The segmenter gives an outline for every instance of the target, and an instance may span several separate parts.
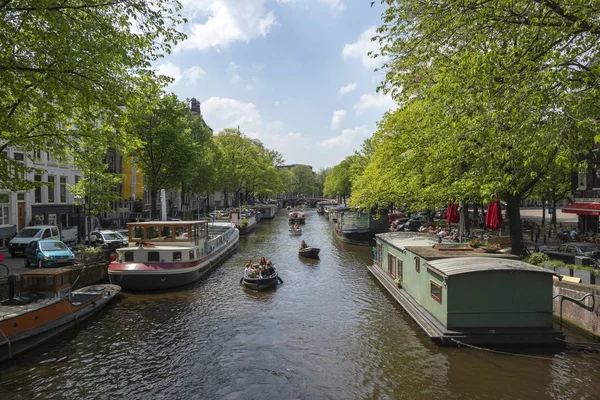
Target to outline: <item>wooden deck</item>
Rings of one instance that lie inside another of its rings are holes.
[[[402,288],[398,288],[391,277],[376,265],[370,265],[366,267],[378,281],[406,311],[424,331],[430,339],[441,345],[450,346],[459,346],[463,344],[478,345],[501,346],[529,345],[538,346],[564,346],[564,333],[548,328],[470,328],[458,330],[449,330]]]

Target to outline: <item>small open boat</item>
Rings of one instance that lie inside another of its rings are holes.
[[[302,228],[297,228],[291,227],[289,230],[289,235],[295,236],[297,235],[301,235],[302,233]]]
[[[242,283],[249,288],[253,290],[260,291],[269,288],[282,281],[279,277],[276,269],[273,266],[274,273],[268,276],[264,277],[251,277],[245,274],[242,279]],[[258,264],[254,266],[258,268]]]
[[[299,249],[299,255],[302,256],[309,258],[317,258],[319,254],[320,250],[320,248],[308,247],[304,248]]]

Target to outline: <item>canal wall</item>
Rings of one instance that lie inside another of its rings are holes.
[[[600,341],[600,286],[596,285],[581,283],[575,283],[560,281],[555,281],[553,289],[554,300],[553,301],[553,310],[555,317],[560,320],[561,316],[561,301],[562,303],[562,321],[586,333]],[[591,293],[580,304],[568,300],[565,297],[578,300]]]

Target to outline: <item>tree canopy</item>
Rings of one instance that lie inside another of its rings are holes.
[[[172,45],[186,37],[176,29],[184,20],[179,13],[181,6],[176,0],[121,0],[108,2],[100,0],[15,0],[0,2],[0,150],[13,146],[27,153],[42,149],[57,159],[68,159],[81,147],[76,143],[83,138],[104,143],[109,138],[113,147],[124,146],[131,142],[124,135],[114,136],[114,130],[108,129],[82,130],[78,128],[92,122],[113,127],[123,105],[135,94],[141,80],[151,85],[161,85],[165,82],[151,73],[151,63],[170,51]],[[10,189],[21,189],[33,186],[19,174],[30,171],[24,164],[11,159],[0,152],[0,186]]]

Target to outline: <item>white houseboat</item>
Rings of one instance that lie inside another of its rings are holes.
[[[130,247],[117,249],[117,259],[109,264],[108,273],[110,282],[119,285],[124,289],[137,290],[151,290],[171,288],[194,282],[212,269],[239,245],[239,231],[232,222],[183,221],[152,221],[128,224]]]

